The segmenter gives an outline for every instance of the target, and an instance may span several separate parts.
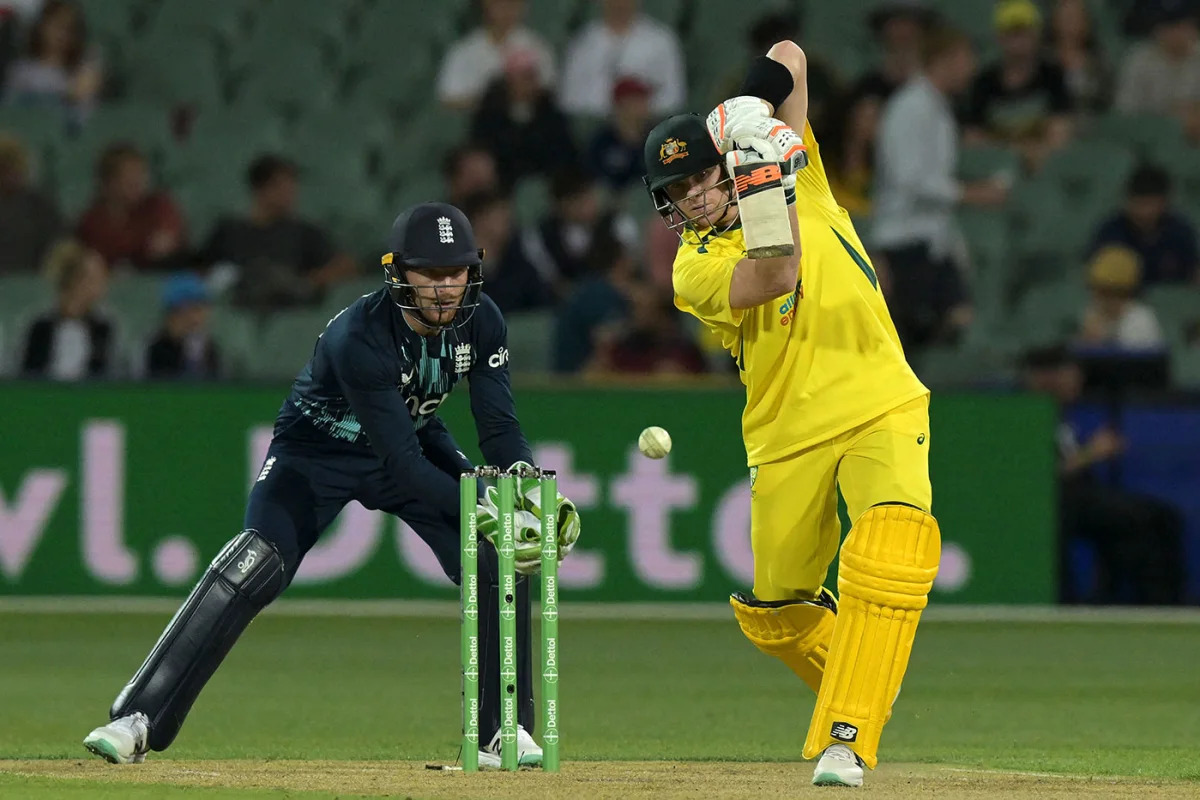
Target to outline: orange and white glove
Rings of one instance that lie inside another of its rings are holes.
[[[738,96],[726,100],[714,108],[707,117],[706,123],[710,134],[719,152],[723,155],[734,149],[731,131],[751,123],[755,120],[768,118],[772,115],[770,106],[760,98],[752,96]]]
[[[807,165],[807,153],[800,136],[792,128],[776,118],[769,117],[747,122],[730,131],[733,141],[732,151],[742,162],[749,160],[779,163],[782,179],[785,190],[794,190],[796,173]]]

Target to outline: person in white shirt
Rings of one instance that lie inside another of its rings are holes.
[[[652,87],[651,109],[654,114],[663,115],[681,108],[686,98],[684,59],[678,37],[669,27],[640,13],[638,0],[601,0],[602,16],[585,26],[569,45],[559,91],[560,107],[569,114],[608,116],[611,111],[614,81],[624,77],[636,77]]]
[[[1193,138],[1200,138],[1200,34],[1196,19],[1197,8],[1194,0],[1156,0],[1152,40],[1132,47],[1121,66],[1114,104],[1117,111],[1128,114],[1154,114],[1175,116],[1184,122]]]
[[[542,38],[522,24],[526,9],[526,0],[482,0],[483,25],[451,46],[442,63],[438,80],[437,93],[441,103],[449,108],[464,109],[474,106],[490,83],[502,74],[507,55],[516,51],[532,52],[536,57],[542,86],[554,85],[556,76],[553,52]]]
[[[1133,249],[1117,246],[1110,246],[1100,249],[1093,258],[1089,270],[1089,282],[1092,294],[1092,301],[1083,314],[1078,337],[1081,344],[1096,346],[1109,346],[1129,350],[1151,350],[1163,347],[1163,335],[1154,310],[1149,306],[1134,299],[1140,285],[1141,269],[1140,257]]]
[[[115,364],[116,332],[113,321],[97,307],[108,289],[108,268],[101,255],[74,241],[64,241],[57,245],[47,258],[46,271],[57,287],[57,301],[54,308],[33,320],[26,330],[20,364],[21,377],[71,381],[109,377]]]
[[[1000,177],[964,184],[957,180],[958,127],[950,100],[969,86],[976,66],[971,41],[961,32],[941,28],[928,34],[923,55],[924,71],[904,84],[885,105],[877,141],[873,238],[878,268],[885,265],[890,304],[897,330],[906,349],[951,341],[971,322],[971,307],[959,269],[963,259],[964,243],[954,217],[959,204],[996,206],[1007,199],[1007,183]]]

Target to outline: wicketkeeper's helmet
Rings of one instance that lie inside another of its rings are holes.
[[[447,203],[431,202],[409,208],[394,221],[388,240],[389,251],[382,258],[386,285],[394,303],[402,309],[419,314],[424,322],[433,327],[455,327],[465,324],[479,305],[483,282],[482,267],[485,251],[477,247],[471,224],[461,210]],[[405,275],[408,269],[427,269],[441,267],[468,267],[465,294],[452,321],[447,326],[428,321],[415,297],[415,288]]]

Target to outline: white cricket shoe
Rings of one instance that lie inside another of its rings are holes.
[[[847,746],[842,744],[833,744],[826,748],[817,763],[811,783],[816,786],[836,786],[859,787],[863,784],[863,771],[861,759]]]
[[[541,767],[543,758],[543,749],[522,726],[518,726],[517,735],[518,767]],[[479,764],[481,768],[494,769],[501,769],[501,751],[500,734],[498,730],[487,747],[479,751]]]
[[[93,730],[83,741],[84,746],[91,752],[114,764],[143,763],[148,749],[147,743],[149,726],[148,716],[141,712],[135,713],[121,717]]]

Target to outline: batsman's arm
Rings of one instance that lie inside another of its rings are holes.
[[[386,471],[399,485],[408,487],[450,516],[457,513],[459,501],[457,481],[439,469],[424,456],[408,409],[400,393],[396,390],[397,380],[389,372],[369,343],[350,338],[337,343],[331,359],[341,389]]]
[[[799,134],[803,135],[807,117],[808,100],[807,77],[807,62],[805,52],[791,40],[783,40],[773,45],[767,53],[767,57],[787,67],[793,79],[793,87],[791,92],[773,115],[795,130]]]
[[[734,268],[729,289],[729,305],[736,310],[754,307],[795,291],[799,276],[801,250],[797,215],[788,206],[792,236],[796,246],[792,255],[761,259],[742,259]]]

